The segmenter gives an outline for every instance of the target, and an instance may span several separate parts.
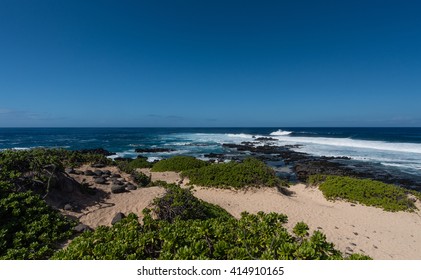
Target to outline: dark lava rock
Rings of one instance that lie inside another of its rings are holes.
[[[121,178],[121,175],[117,173],[114,173],[113,175],[112,173],[110,177],[113,178]]]
[[[221,159],[225,158],[225,155],[220,153],[208,153],[210,154],[205,154],[204,157],[209,158],[216,158]]]
[[[123,213],[119,212],[117,213],[116,214],[112,220],[111,223],[113,225],[120,221],[124,218],[126,217]]]
[[[106,167],[106,164],[99,163],[98,163],[91,164],[91,167],[94,168],[101,168]]]
[[[321,159],[306,159],[308,160],[296,162],[294,168],[295,174],[296,172],[297,178],[301,181],[306,182],[309,176],[319,174],[331,175],[344,176],[356,176],[357,174],[352,170],[348,168],[344,165],[340,163],[330,161]]]
[[[112,181],[113,184],[118,185],[123,185],[124,183],[122,181],[115,179]]]
[[[146,160],[149,158],[147,157],[142,155],[138,155],[137,158],[140,159],[142,158]]]
[[[100,176],[104,173],[100,170],[94,170],[93,173],[94,171],[95,175]]]
[[[98,154],[102,155],[107,156],[115,155],[116,153],[111,152],[102,148],[97,148],[93,149],[85,149],[79,150],[80,153],[89,154]]]
[[[95,183],[100,184],[106,184],[106,179],[102,177],[97,178],[95,179]]]
[[[128,183],[125,188],[127,191],[135,190],[138,188],[136,186],[130,183]]]
[[[74,173],[77,175],[82,175],[85,173],[83,171],[79,170],[74,170]]]
[[[51,185],[52,189],[60,190],[60,191],[68,193],[71,193],[80,189],[82,186],[81,184],[71,177],[66,173],[62,172],[56,172],[53,177],[51,181]]]
[[[131,185],[127,185],[126,187],[126,191],[133,191],[137,189],[135,185],[129,184]]]
[[[168,152],[175,151],[174,149],[162,148],[139,148],[134,150],[136,151],[134,152],[141,153],[155,153]]]
[[[125,188],[125,186],[123,185],[113,185],[111,188],[111,192],[115,194],[122,193],[126,191]]]
[[[91,170],[86,170],[84,173],[84,175],[89,176],[93,176],[96,174]]]
[[[277,141],[279,140],[271,137],[259,137],[254,139],[257,141]]]
[[[103,170],[102,173],[107,175],[111,175],[111,171],[109,170]]]
[[[91,228],[88,226],[84,224],[81,223],[79,224],[78,225],[74,227],[74,231],[78,233],[81,233],[89,231],[93,231],[92,228]]]
[[[268,154],[276,154],[282,152],[283,150],[281,147],[268,145],[260,146],[255,146],[255,143],[251,142],[243,142],[240,144],[223,144],[222,146],[226,148],[236,149],[238,151],[247,151],[255,153]]]

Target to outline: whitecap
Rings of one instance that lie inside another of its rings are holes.
[[[246,139],[253,138],[253,135],[242,133],[238,133],[240,134],[225,134],[226,136],[234,138],[242,138]]]
[[[284,131],[280,129],[278,129],[278,130],[271,133],[269,134],[272,136],[284,136],[289,135],[293,132],[289,131]]]

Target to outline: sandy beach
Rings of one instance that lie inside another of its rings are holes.
[[[283,195],[273,188],[250,189],[245,191],[197,187],[193,191],[194,195],[203,200],[221,206],[234,216],[238,218],[242,212],[256,213],[260,211],[282,213],[287,215],[289,220],[286,226],[290,231],[297,222],[303,221],[309,225],[311,231],[319,229],[326,235],[328,240],[334,243],[337,248],[345,254],[360,253],[368,255],[375,259],[386,260],[390,259],[399,260],[421,259],[421,217],[420,210],[412,213],[406,212],[387,212],[377,208],[364,206],[341,201],[332,202],[326,200],[317,188],[299,184],[291,186],[292,196]],[[91,205],[78,214],[81,222],[93,228],[102,225],[110,225],[112,219],[118,211],[127,214],[132,212],[142,217],[141,210],[150,205],[154,198],[163,195],[164,189],[160,187],[143,188],[120,194],[111,194],[107,185],[93,185],[108,194],[99,203]],[[174,172],[151,172],[146,169],[141,169],[145,173],[152,176],[152,180],[162,180],[170,183],[181,182],[179,175]],[[73,176],[79,181],[85,179],[80,176]],[[421,210],[421,203],[417,200],[417,208]],[[184,187],[188,181],[184,180]]]

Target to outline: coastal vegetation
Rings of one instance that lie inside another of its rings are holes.
[[[173,184],[167,184],[163,186],[166,188],[166,192],[164,196],[155,199],[153,203],[153,209],[158,218],[172,223],[176,218],[181,220],[196,219],[204,219],[221,217],[226,218],[233,218],[227,211],[220,207],[206,202],[197,198],[192,194],[191,189],[185,189]]]
[[[287,216],[281,214],[260,212],[256,214],[243,213],[240,219],[235,219],[221,209],[213,207],[212,211],[204,210],[209,206],[199,200],[195,200],[188,189],[181,190],[178,186],[170,185],[163,199],[157,199],[154,203],[156,208],[143,210],[144,217],[141,225],[138,221],[138,217],[132,213],[126,218],[117,223],[112,227],[100,226],[95,232],[86,232],[75,239],[67,248],[56,253],[52,259],[152,259],[175,260],[215,259],[224,260],[230,259],[241,260],[264,259],[343,259],[341,253],[335,249],[333,244],[326,241],[325,235],[318,231],[306,237],[291,235],[283,226],[287,221]],[[365,256],[355,254],[348,257],[352,259],[370,259]],[[187,208],[180,211],[180,206],[184,203],[189,204]],[[164,204],[166,214],[162,215],[162,208]],[[174,217],[167,213],[177,213]],[[153,215],[158,216],[154,220]]]
[[[153,164],[153,163],[147,161],[147,158],[141,156],[137,158],[132,160],[122,161],[119,163],[126,163],[128,168],[132,169],[143,168],[152,168]]]
[[[155,172],[159,172],[172,171],[179,172],[186,171],[192,169],[196,169],[209,165],[210,163],[188,156],[175,156],[170,158],[162,160],[154,164],[151,171]]]
[[[278,187],[285,184],[276,175],[274,171],[260,160],[253,158],[248,158],[241,162],[235,162],[221,163],[209,165],[196,169],[192,169],[182,172],[182,176],[188,177],[191,184],[213,187],[226,188],[230,188],[259,187],[263,186],[274,187]]]
[[[311,185],[317,185],[327,199],[332,200],[342,199],[354,203],[360,203],[364,205],[378,207],[388,211],[412,211],[416,209],[413,199],[410,198],[410,194],[420,198],[420,193],[402,188],[395,185],[385,183],[369,179],[359,179],[350,177],[338,176],[313,175],[309,177],[308,184]]]
[[[150,162],[147,162],[145,158],[140,158],[130,161],[118,161],[117,166],[120,170],[121,171],[131,175],[131,177],[135,183],[137,183],[139,187],[145,187],[151,185],[151,178],[143,173],[137,170],[137,168],[144,168],[144,166],[149,166]]]
[[[310,235],[308,226],[302,221],[294,227],[293,233],[289,233],[283,225],[288,221],[287,216],[277,213],[242,214],[241,219],[236,219],[219,206],[208,203],[195,197],[191,190],[172,184],[160,183],[167,190],[163,196],[155,199],[151,207],[144,209],[142,224],[134,213],[110,227],[100,226],[94,231],[87,231],[75,238],[74,231],[75,223],[47,204],[46,199],[51,191],[60,189],[60,178],[69,167],[77,167],[85,164],[98,165],[117,164],[121,171],[131,174],[133,179],[141,185],[151,185],[150,178],[137,170],[146,160],[128,161],[113,163],[104,155],[87,152],[68,151],[59,149],[34,149],[26,151],[9,150],[0,152],[0,218],[2,225],[0,232],[0,259],[196,259],[343,259],[344,257],[326,238],[322,232],[316,230]],[[167,170],[179,170],[195,184],[226,188],[230,186],[236,188],[255,186],[279,186],[283,183],[277,178],[273,170],[257,159],[249,158],[239,162],[212,164],[187,157],[176,157],[176,160],[165,160],[160,168]],[[67,249],[59,250],[60,244],[74,237]],[[369,259],[365,255],[353,254],[348,259]]]
[[[44,259],[50,257],[57,248],[57,243],[71,237],[74,223],[66,218],[57,211],[48,206],[43,198],[56,186],[57,174],[63,171],[66,165],[73,166],[80,164],[84,161],[103,160],[102,156],[86,154],[79,154],[75,152],[62,150],[35,149],[26,151],[7,150],[0,153],[0,219],[1,223],[0,236],[0,259]]]

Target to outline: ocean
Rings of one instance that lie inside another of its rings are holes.
[[[141,153],[151,161],[177,155],[189,155],[204,159],[204,155],[210,153],[236,153],[231,149],[227,149],[221,145],[225,143],[238,144],[245,141],[252,141],[259,137],[269,137],[279,140],[271,143],[275,145],[298,145],[294,150],[317,156],[348,157],[356,161],[375,163],[385,168],[398,169],[402,172],[416,176],[421,176],[421,128],[0,128],[0,150],[9,149],[26,149],[38,147],[61,148],[76,150],[81,149],[102,148],[116,153],[115,157],[127,157],[134,158],[139,155],[134,149],[141,148],[166,148],[172,150],[168,152],[154,153]]]

